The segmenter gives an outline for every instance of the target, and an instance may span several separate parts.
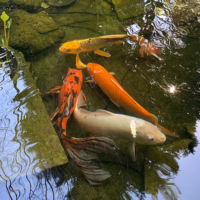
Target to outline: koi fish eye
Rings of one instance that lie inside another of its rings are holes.
[[[152,141],[154,140],[154,138],[149,136],[149,140]]]

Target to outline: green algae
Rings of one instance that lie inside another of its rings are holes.
[[[13,23],[11,27],[10,34],[10,45],[14,48],[19,49],[23,51],[23,53],[36,53],[36,52],[44,50],[44,49],[52,46],[52,45],[61,41],[64,36],[64,32],[63,32],[62,28],[58,27],[54,21],[49,17],[45,11],[39,12],[41,13],[33,14],[27,13],[26,11],[20,10],[16,10],[9,13],[9,16],[13,19]]]

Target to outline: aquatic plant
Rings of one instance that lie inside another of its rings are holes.
[[[6,11],[3,11],[1,17],[2,21],[3,19],[4,25],[4,40],[2,37],[2,47],[5,47],[6,51],[1,54],[0,55],[0,59],[3,61],[1,62],[0,60],[0,64],[5,64],[11,62],[11,60],[9,58],[8,47],[10,32],[10,27],[12,23],[12,19],[10,18],[9,20],[9,16],[4,12]],[[8,29],[8,32],[5,30]]]
[[[5,39],[6,40],[2,39],[2,46],[6,48],[7,50],[8,46],[9,39],[10,33],[10,27],[12,23],[12,19],[10,18],[9,20],[9,16],[4,12],[6,11],[3,11],[1,17],[2,21],[3,19],[4,25],[4,35]],[[6,30],[6,29],[8,29],[8,34]]]

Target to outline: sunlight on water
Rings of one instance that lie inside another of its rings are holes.
[[[175,86],[171,86],[169,89],[169,92],[174,94],[176,91],[176,87]]]

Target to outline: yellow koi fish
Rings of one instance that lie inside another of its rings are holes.
[[[129,39],[134,41],[138,41],[141,47],[139,52],[142,57],[143,57],[145,52],[148,55],[156,54],[160,54],[160,50],[151,43],[147,42],[147,41],[144,37],[130,34],[131,35],[122,34],[120,35],[110,35],[92,38],[85,39],[81,40],[75,40],[64,43],[59,49],[59,51],[60,51],[67,54],[77,54],[76,59],[76,65],[78,69],[87,67],[81,61],[79,57],[79,53],[92,51],[101,56],[108,57],[112,56],[108,53],[104,52],[99,49],[111,43],[123,43],[124,39]]]

